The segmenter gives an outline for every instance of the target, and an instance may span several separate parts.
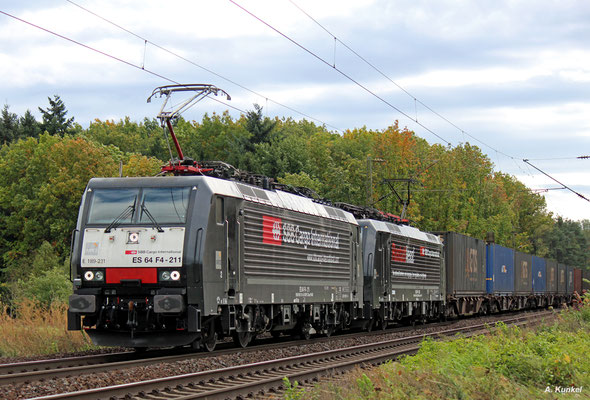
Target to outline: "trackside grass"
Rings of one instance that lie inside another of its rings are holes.
[[[55,301],[49,308],[43,308],[31,301],[25,301],[20,303],[16,311],[9,311],[6,305],[1,305],[0,322],[0,357],[20,357],[33,356],[57,353],[78,352],[97,348],[84,333],[67,331],[67,305]]]
[[[284,398],[289,399],[466,399],[523,399],[590,399],[590,297],[586,297],[585,303],[579,311],[570,309],[560,312],[557,319],[536,328],[523,329],[500,324],[486,335],[470,338],[458,337],[444,341],[425,340],[417,355],[404,357],[397,362],[392,362],[370,370],[358,370],[332,382],[320,384],[310,390],[305,391],[294,382],[288,383]]]

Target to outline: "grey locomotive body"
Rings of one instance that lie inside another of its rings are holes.
[[[327,333],[350,326],[362,318],[362,269],[360,265],[358,224],[351,213],[279,190],[267,190],[237,182],[202,176],[91,179],[83,196],[72,248],[72,273],[74,280],[74,294],[70,297],[69,326],[71,330],[83,326],[96,344],[135,347],[177,346],[191,344],[212,349],[219,337],[231,335],[243,347],[256,335],[267,332],[277,335],[284,332],[308,335],[318,332]]]
[[[390,323],[403,320],[422,321],[439,318],[444,312],[444,280],[443,247],[438,237],[407,225],[398,225],[390,222],[367,219],[358,220],[361,229],[364,277],[364,288],[363,288],[365,315],[371,315],[373,323],[383,329]]]

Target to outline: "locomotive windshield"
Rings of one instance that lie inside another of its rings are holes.
[[[150,218],[145,211],[149,209],[149,212],[158,223],[185,223],[188,206],[188,202],[190,193],[190,188],[186,187],[168,187],[166,188],[147,188],[143,189],[141,204],[142,204],[139,220],[140,223],[150,223]]]
[[[134,212],[124,213],[127,215],[122,215],[127,208],[134,207],[139,191],[138,189],[99,189],[94,191],[88,219],[88,223],[93,224],[109,224],[121,216],[120,223],[130,223],[133,217]]]
[[[186,218],[190,193],[190,187],[165,187],[161,188],[105,189],[94,189],[88,217],[88,224],[112,224],[115,220],[117,225],[123,223],[131,223],[150,224],[154,222],[150,216],[159,224],[182,224],[186,222]],[[139,206],[135,206],[138,199],[139,199]]]

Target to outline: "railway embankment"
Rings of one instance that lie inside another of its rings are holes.
[[[289,382],[283,397],[287,399],[334,399],[507,399],[590,399],[590,358],[587,353],[590,348],[590,296],[587,295],[579,309],[569,308],[559,313],[555,319],[533,327],[508,327],[501,324],[495,329],[484,335],[469,337],[456,337],[444,341],[425,340],[417,354],[370,369],[357,369],[353,372],[318,384],[312,389],[302,387],[294,382]]]

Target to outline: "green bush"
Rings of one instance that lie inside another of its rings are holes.
[[[44,307],[47,307],[56,302],[67,303],[68,297],[72,292],[72,285],[67,274],[64,271],[62,266],[56,266],[51,269],[44,271],[38,274],[32,274],[25,280],[20,280],[17,282],[18,292],[17,304],[20,298],[29,299],[35,301]]]
[[[579,310],[569,309],[558,314],[556,322],[549,323],[535,329],[525,329],[499,324],[487,334],[468,338],[457,336],[451,340],[441,341],[425,339],[417,355],[403,357],[397,362],[391,362],[369,372],[360,370],[342,385],[327,384],[316,389],[309,397],[352,399],[494,399],[554,399],[557,394],[561,398],[590,398],[590,358],[587,353],[590,348],[590,295]],[[556,387],[583,387],[583,393],[567,395],[553,392]]]

